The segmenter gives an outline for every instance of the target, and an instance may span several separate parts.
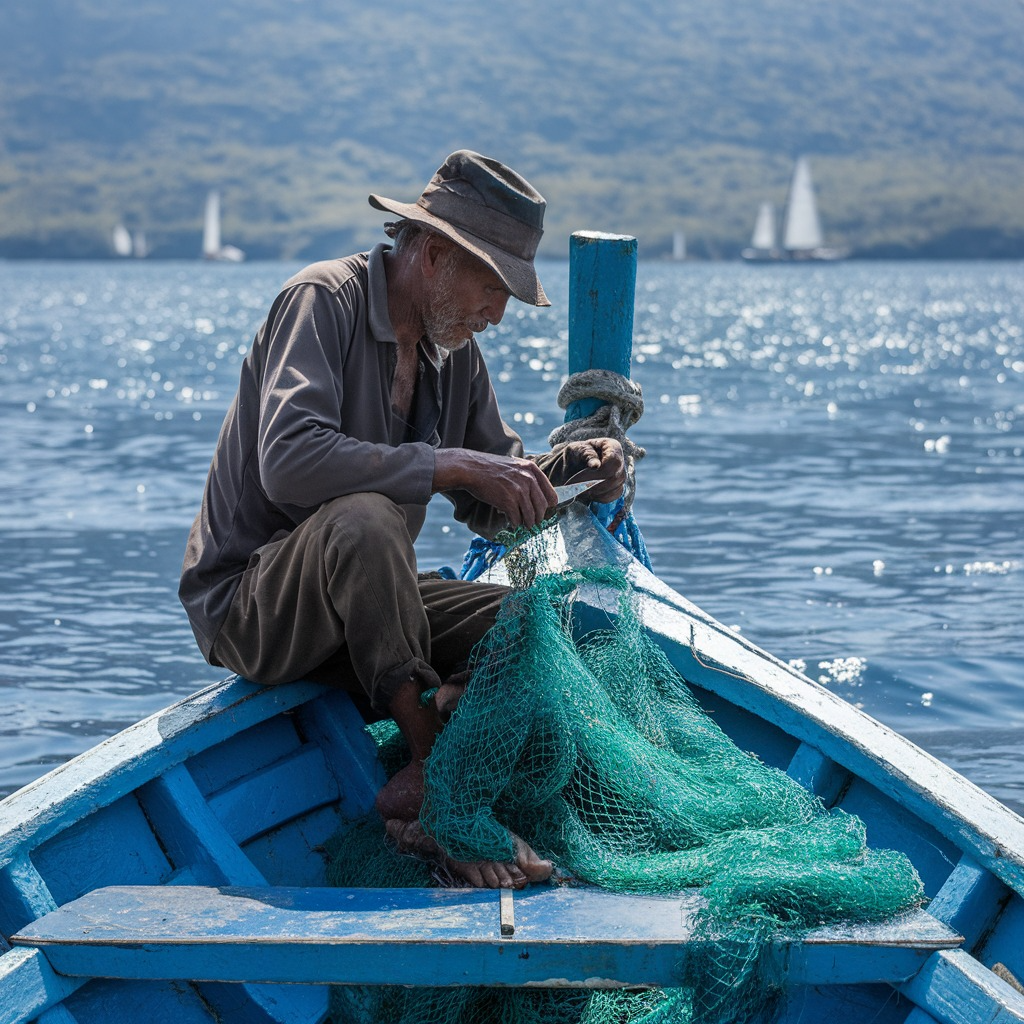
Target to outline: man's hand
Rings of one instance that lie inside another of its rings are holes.
[[[598,438],[589,440],[568,442],[567,446],[575,465],[585,464],[586,469],[580,469],[572,478],[572,482],[594,479],[604,481],[582,496],[584,501],[607,503],[617,500],[622,493],[626,480],[626,469],[621,443],[611,438]]]
[[[526,459],[488,454],[465,449],[452,448],[435,451],[434,492],[461,489],[468,491],[478,499],[502,512],[512,527],[522,526],[533,527],[543,521],[548,510],[556,504],[557,498],[551,483],[536,464]]]

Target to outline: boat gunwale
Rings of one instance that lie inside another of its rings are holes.
[[[240,719],[246,729],[316,699],[330,689],[325,685],[304,680],[265,688],[234,675],[183,698],[107,738],[6,797],[0,801],[0,870],[92,813],[110,805],[171,769],[224,740],[219,725],[228,715]],[[75,815],[69,820],[66,814],[72,809]]]

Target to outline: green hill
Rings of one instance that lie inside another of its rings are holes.
[[[782,204],[794,156],[810,156],[827,236],[863,255],[1024,256],[1024,5],[1016,0],[913,0],[807,4],[806,0],[649,0],[635,7],[605,0],[509,0],[493,8],[464,0],[436,3],[384,0],[375,5],[325,0],[40,0],[4,11],[5,60],[0,66],[0,257],[107,255],[111,230],[118,219],[145,231],[155,256],[197,256],[204,195],[214,185],[222,192],[225,239],[255,256],[317,258],[379,239],[381,218],[365,204],[369,190],[412,199],[447,151],[465,146],[505,159],[526,174],[550,200],[547,255],[562,255],[568,231],[586,227],[638,235],[643,257],[665,254],[674,230],[685,229],[691,254],[732,258],[747,241],[761,199]]]

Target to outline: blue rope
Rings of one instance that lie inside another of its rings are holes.
[[[634,518],[631,510],[622,515],[625,507],[624,497],[620,497],[611,503],[591,503],[590,508],[600,523],[611,532],[618,542],[649,570],[653,570],[642,534]],[[615,529],[610,529],[615,522]]]
[[[462,567],[457,577],[453,574],[452,578],[460,578],[466,580],[475,580],[485,572],[506,553],[507,548],[499,543],[477,536],[472,541],[464,557]]]
[[[620,497],[611,503],[591,503],[590,508],[600,523],[611,532],[615,539],[649,570],[653,571],[644,540],[631,511],[624,514],[624,498]],[[506,554],[508,548],[496,542],[477,536],[472,541],[464,557],[461,569],[457,575],[451,567],[445,566],[438,571],[446,579],[476,580]],[[614,522],[615,528],[610,530]]]

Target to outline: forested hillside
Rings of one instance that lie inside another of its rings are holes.
[[[223,192],[224,238],[256,256],[318,258],[377,239],[382,218],[365,204],[369,190],[412,199],[447,151],[466,146],[505,159],[524,172],[550,200],[546,255],[564,254],[568,231],[589,228],[639,235],[643,257],[665,254],[674,230],[685,229],[691,254],[732,259],[749,236],[759,201],[783,203],[793,158],[809,155],[828,241],[852,245],[860,255],[1024,255],[1024,5],[1018,0],[868,0],[809,3],[803,0],[651,0],[633,6],[605,0],[507,0],[503,3],[322,0],[38,0],[8,5],[1,19],[6,58],[0,64],[0,257],[107,255],[111,228],[119,220],[145,231],[155,257],[198,254],[203,198],[213,185]]]

